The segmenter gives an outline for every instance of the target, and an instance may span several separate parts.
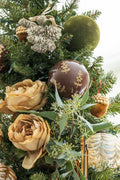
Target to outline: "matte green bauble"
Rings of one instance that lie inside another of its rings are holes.
[[[94,50],[98,44],[100,39],[100,31],[98,26],[95,21],[91,18],[87,16],[81,15],[77,15],[79,16],[74,16],[69,19],[64,23],[63,28],[63,34],[68,33],[72,34],[73,36],[73,37],[68,47],[68,50],[74,51],[76,50],[80,50],[89,46]]]

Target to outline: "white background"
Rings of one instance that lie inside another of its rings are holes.
[[[116,74],[118,79],[117,84],[111,93],[112,97],[113,96],[120,92],[120,68],[120,12],[120,5],[119,7],[120,1],[118,0],[111,1],[109,0],[81,0],[79,4],[79,8],[78,13],[81,13],[85,11],[85,12],[91,10],[96,10],[96,9],[102,12],[102,13],[98,19],[97,18],[97,23],[99,26],[101,34],[100,39],[100,41],[97,47],[94,51],[94,54],[97,56],[101,55],[104,59],[104,67],[106,71],[108,71],[112,70]]]
[[[81,0],[79,4],[78,14],[79,13],[80,14],[85,11],[85,12],[91,10],[97,10],[101,11],[102,14],[100,16],[97,20],[97,23],[100,29],[100,41],[97,47],[94,51],[94,55],[97,56],[103,56],[104,60],[104,62],[103,66],[105,70],[105,72],[111,71],[115,72],[114,73],[117,77],[117,83],[113,86],[113,90],[108,95],[108,97],[115,96],[120,92],[120,12],[120,1],[118,0],[111,1],[109,0]],[[110,120],[116,124],[116,123],[120,123],[120,115],[118,115],[114,117],[109,117],[109,121]]]

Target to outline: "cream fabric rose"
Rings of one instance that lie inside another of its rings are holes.
[[[45,149],[48,142],[49,142],[50,136],[50,129],[48,124],[46,120],[44,123],[44,121],[40,116],[36,116],[32,114],[22,114],[17,117],[13,124],[11,124],[8,130],[8,133],[9,139],[13,144],[16,147],[25,151],[28,151],[28,156],[25,156],[22,165],[25,169],[29,169],[32,168],[37,160],[45,155],[46,151]]]
[[[1,98],[0,103],[0,112],[3,114],[13,114],[13,112],[8,109],[6,99],[4,102]]]
[[[46,102],[46,95],[47,87],[45,83],[46,82],[42,82],[38,80],[37,79],[34,83],[32,80],[28,79],[27,79],[20,82],[19,82],[10,87],[11,86],[7,86],[6,89],[6,94],[5,101],[1,100],[0,107],[0,112],[4,114],[7,113],[15,112],[18,110],[37,110],[42,107],[43,107]]]

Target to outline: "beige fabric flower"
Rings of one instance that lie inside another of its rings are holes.
[[[0,101],[0,112],[3,114],[13,114],[13,112],[8,109],[6,99],[4,102],[1,98]]]
[[[0,107],[0,112],[4,114],[8,114],[12,112],[10,111],[15,112],[19,110],[37,110],[42,107],[43,107],[46,102],[46,95],[47,87],[45,83],[46,82],[42,82],[38,80],[37,79],[34,83],[32,80],[28,79],[25,80],[17,83],[10,87],[11,86],[7,86],[6,89],[6,94],[5,101],[1,100]]]
[[[45,149],[48,142],[49,142],[50,136],[50,129],[48,124],[46,120],[44,123],[44,121],[41,117],[31,114],[25,115],[27,114],[23,114],[19,115],[12,125],[9,127],[8,132],[9,139],[13,144],[16,147],[25,151],[28,151],[28,156],[25,156],[22,165],[25,169],[29,169],[32,168],[37,160],[45,155],[46,151]]]

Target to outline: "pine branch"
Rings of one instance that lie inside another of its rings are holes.
[[[89,68],[89,72],[92,73],[91,76],[94,77],[96,73],[97,76],[99,76],[103,70],[102,68],[103,62],[103,57],[99,56],[97,58],[93,57],[93,61],[90,67]]]
[[[110,104],[108,110],[108,112],[109,114],[114,116],[115,115],[120,114],[120,93],[115,96],[116,97],[110,98]]]
[[[112,89],[114,84],[115,84],[116,80],[116,76],[112,73],[114,72],[108,72],[107,74],[101,77],[101,83],[102,81],[101,88],[101,93],[105,94],[109,93]]]
[[[114,178],[112,178],[114,174],[114,170],[109,168],[105,169],[104,171],[98,172],[97,172],[95,168],[95,170],[91,168],[89,170],[89,174],[88,178],[91,180],[110,180]]]
[[[36,179],[46,180],[46,176],[41,172],[35,174],[31,176],[30,175],[30,180],[38,180]]]
[[[101,12],[97,10],[93,11],[90,11],[82,13],[82,15],[88,16],[92,18],[94,20],[96,20],[101,14]]]
[[[68,6],[67,3],[65,4],[65,8],[63,8],[62,12],[59,14],[60,16],[64,16],[67,12],[70,12],[71,9],[73,9],[73,7],[75,8],[76,7],[77,0],[73,0],[73,2],[70,3],[68,3]],[[74,6],[75,6],[75,7]]]

